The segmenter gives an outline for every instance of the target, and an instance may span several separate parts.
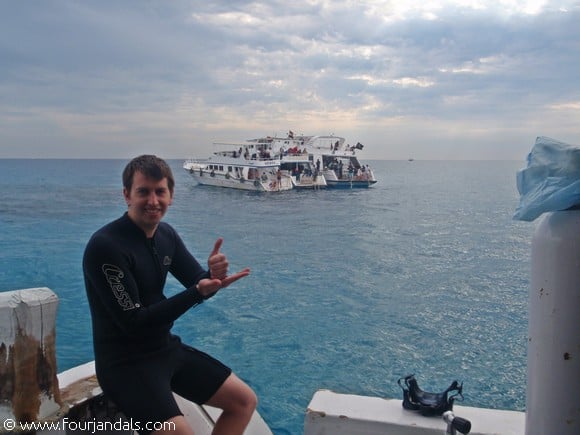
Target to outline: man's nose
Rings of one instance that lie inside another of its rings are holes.
[[[148,196],[147,200],[149,204],[154,204],[158,203],[158,196],[155,192],[151,192]]]

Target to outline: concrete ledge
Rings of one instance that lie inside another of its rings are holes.
[[[441,417],[424,417],[417,413],[402,409],[402,400],[344,394],[340,394],[327,390],[319,390],[314,395],[307,409],[305,420],[305,426],[304,435],[350,435],[354,434],[379,435],[387,433],[395,435],[438,435],[445,433],[446,425]],[[525,413],[521,412],[457,406],[453,410],[455,415],[471,421],[472,427],[471,435],[523,435],[525,431]]]

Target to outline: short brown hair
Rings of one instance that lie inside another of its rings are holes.
[[[165,160],[153,155],[142,155],[132,159],[126,166],[122,175],[123,184],[124,188],[130,191],[132,187],[134,173],[138,171],[147,177],[159,181],[167,177],[168,189],[173,194],[175,182],[171,169]]]

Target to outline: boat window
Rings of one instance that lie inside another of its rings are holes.
[[[232,166],[228,166],[228,172],[232,172],[233,170]]]

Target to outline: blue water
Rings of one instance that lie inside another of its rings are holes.
[[[348,191],[285,192],[278,194],[261,194],[196,186],[178,161],[171,161],[177,181],[174,203],[166,218],[180,233],[194,254],[204,262],[216,238],[221,236],[233,271],[249,266],[253,274],[181,318],[174,328],[186,341],[222,359],[258,392],[260,413],[276,434],[302,434],[305,410],[315,390],[322,388],[346,393],[401,398],[396,382],[399,377],[414,372],[425,389],[443,390],[454,378],[464,382],[465,405],[520,410],[525,407],[527,313],[530,243],[534,225],[510,219],[518,201],[514,175],[522,162],[375,161],[371,163],[380,182],[371,189]],[[59,372],[92,359],[90,320],[82,279],[81,258],[86,241],[96,229],[124,212],[120,176],[125,160],[0,160],[2,203],[0,210],[0,291],[42,286],[50,287],[60,298],[57,328],[57,353]],[[166,293],[178,291],[180,286],[171,279]]]

